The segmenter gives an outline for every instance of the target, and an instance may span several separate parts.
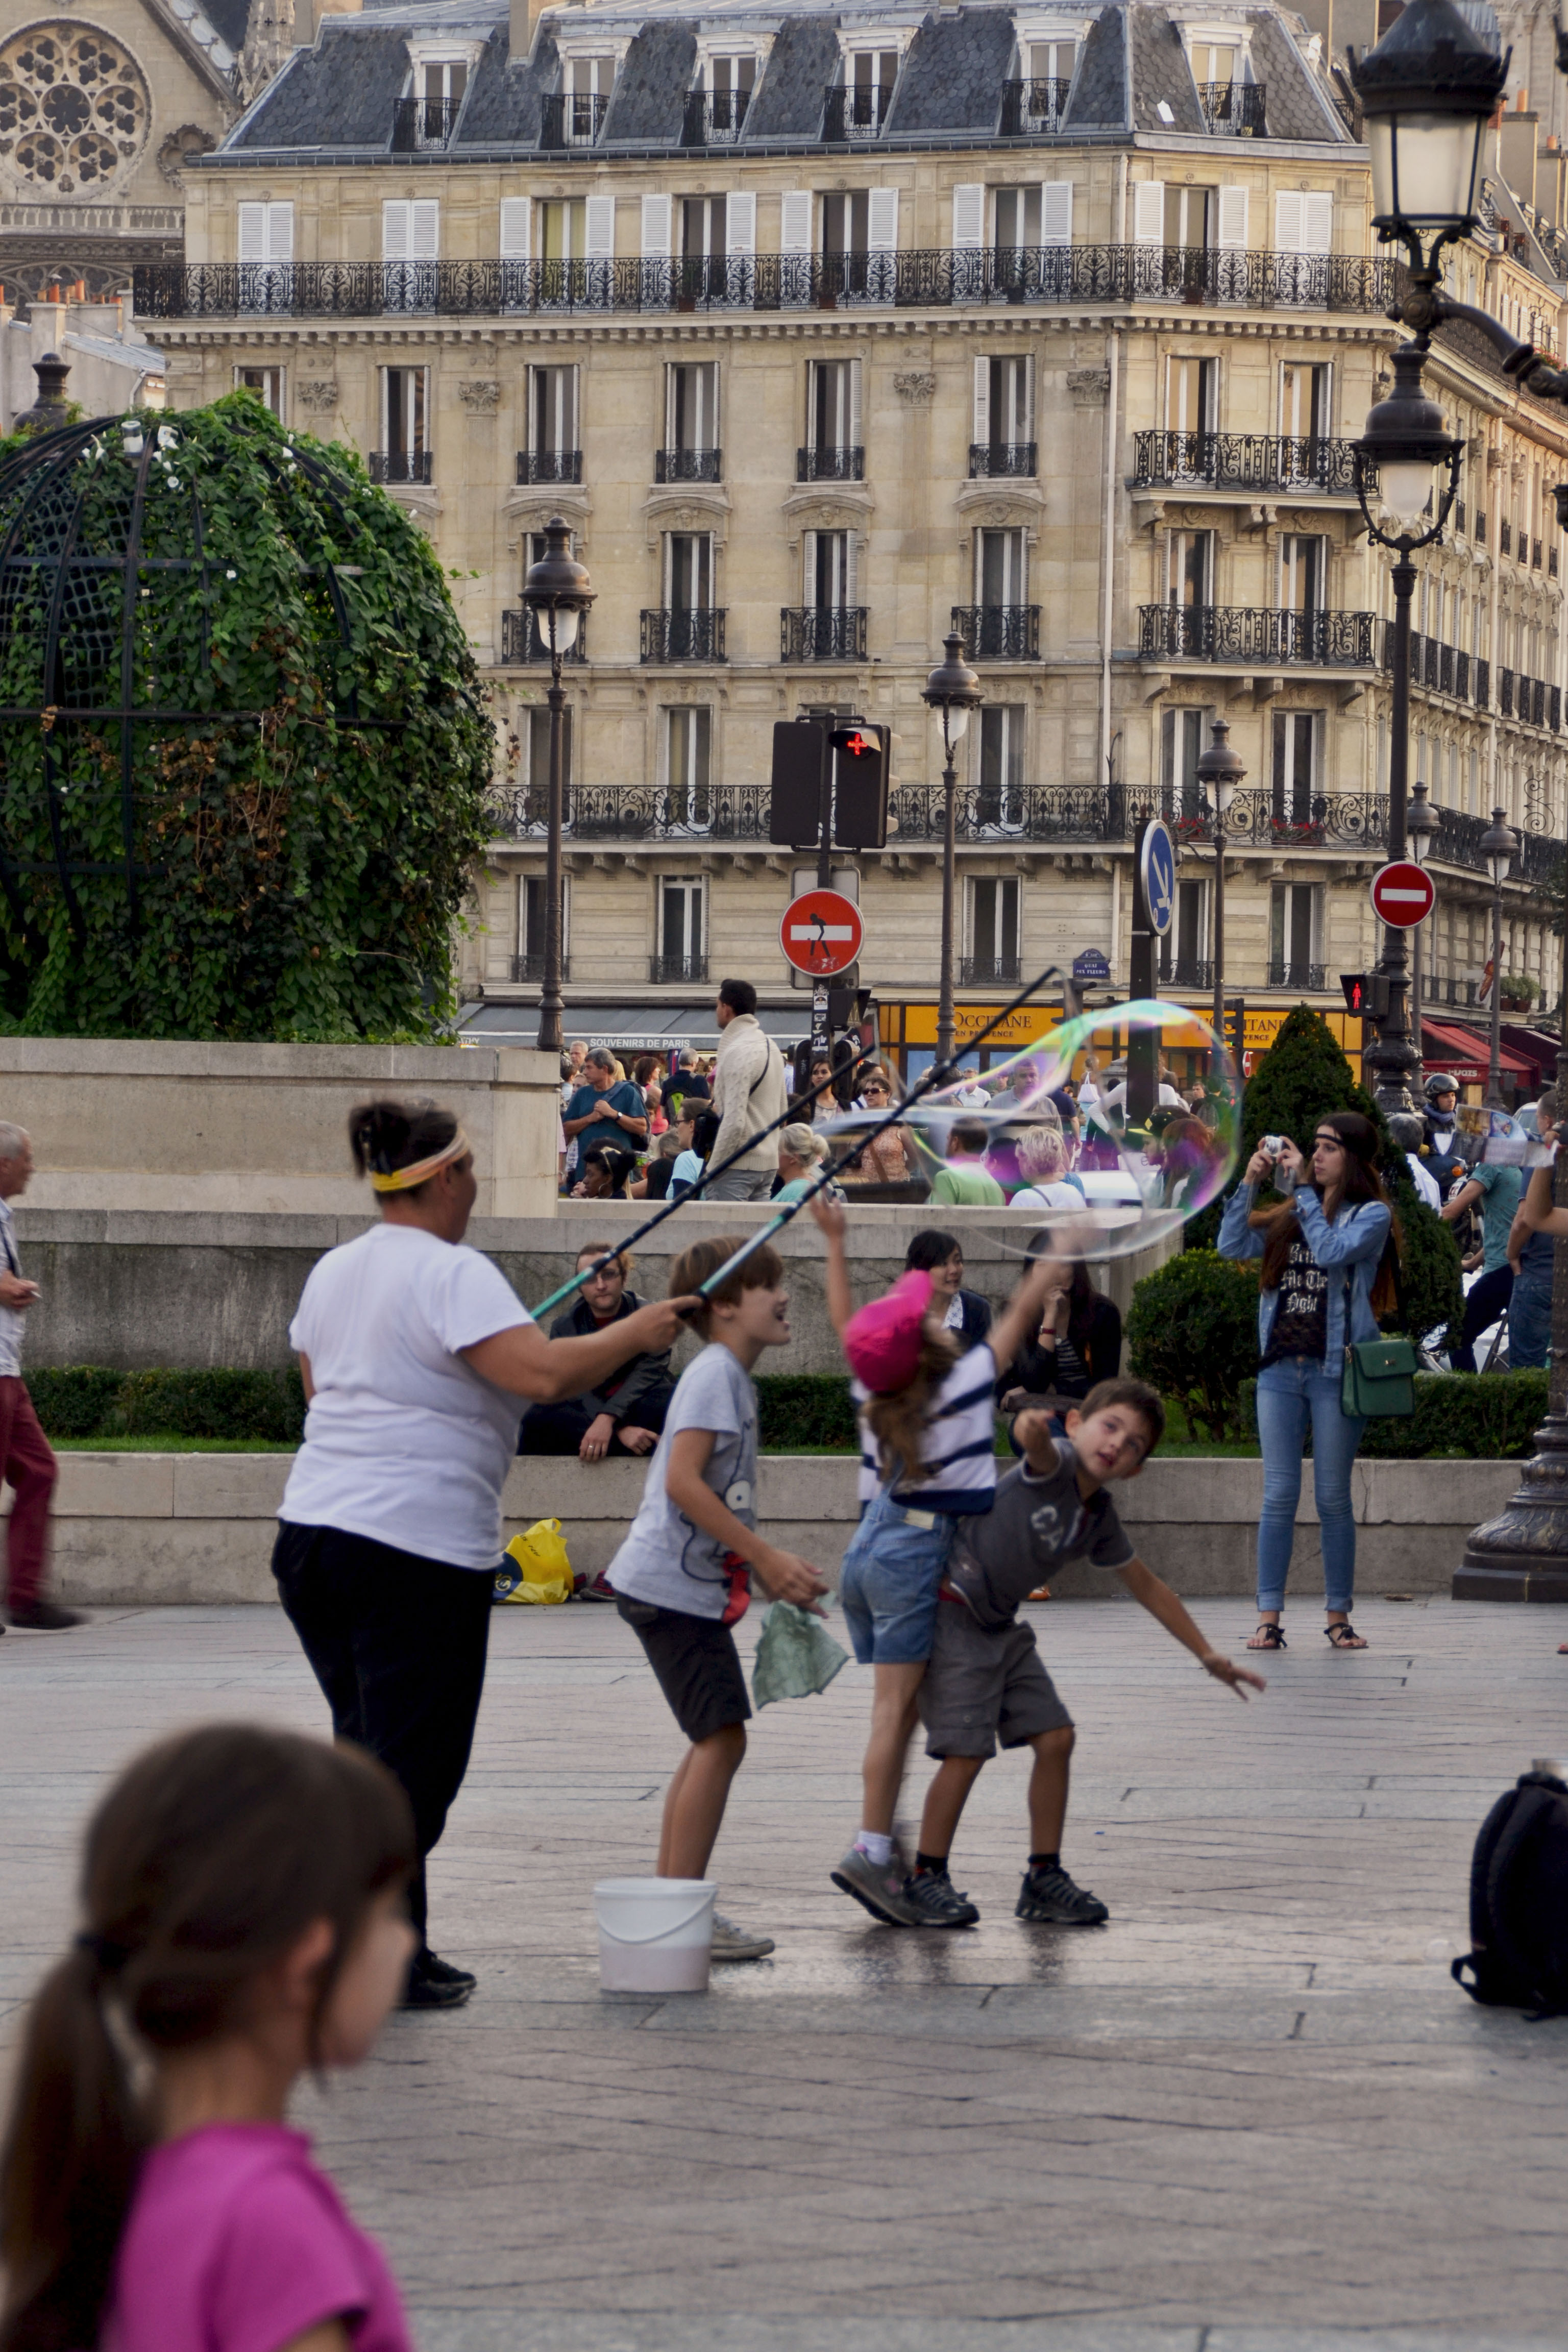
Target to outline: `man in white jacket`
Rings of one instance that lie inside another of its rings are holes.
[[[779,1048],[763,1031],[755,1016],[756,991],[749,982],[726,978],[721,985],[715,1016],[721,1034],[713,1081],[713,1108],[721,1122],[711,1156],[716,1165],[784,1115],[788,1100],[784,1061]],[[779,1164],[776,1131],[761,1141],[727,1172],[703,1190],[702,1199],[742,1201],[767,1198]]]

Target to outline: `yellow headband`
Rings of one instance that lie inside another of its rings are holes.
[[[379,1193],[391,1193],[411,1189],[420,1184],[439,1170],[469,1151],[470,1144],[460,1126],[450,1143],[440,1150],[414,1164],[387,1173],[371,1171],[372,1188]]]

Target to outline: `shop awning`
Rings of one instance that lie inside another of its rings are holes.
[[[1460,1085],[1485,1084],[1489,1072],[1489,1046],[1488,1038],[1470,1029],[1423,1019],[1423,1057],[1428,1073],[1436,1069],[1452,1074]],[[1537,1066],[1505,1045],[1500,1049],[1500,1067],[1505,1077],[1516,1084],[1538,1082]]]
[[[625,1007],[584,1004],[567,1005],[563,1015],[563,1035],[568,1044],[580,1038],[591,1046],[604,1045],[618,1053],[661,1053],[690,1046],[705,1052],[715,1050],[721,1039],[711,999],[699,1006],[656,1004]],[[458,1038],[489,1045],[534,1045],[538,1034],[539,1014],[537,1002],[497,1003],[465,1006],[458,1024]],[[757,1018],[764,1032],[786,1047],[810,1035],[811,1006],[807,997],[799,1008],[759,1008]]]
[[[1555,1083],[1560,1039],[1546,1033],[1527,1026],[1505,1023],[1501,1024],[1500,1035],[1505,1045],[1535,1065],[1536,1075],[1542,1083]]]

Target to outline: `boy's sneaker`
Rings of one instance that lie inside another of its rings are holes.
[[[1089,1892],[1078,1886],[1060,1864],[1048,1868],[1026,1872],[1015,1914],[1019,1919],[1034,1923],[1088,1926],[1106,1923],[1110,1916],[1108,1907]]]
[[[916,1925],[953,1929],[977,1924],[981,1915],[965,1895],[953,1887],[947,1873],[922,1870],[912,1874],[905,1883],[904,1895],[916,1916]]]
[[[879,1864],[854,1844],[830,1874],[833,1885],[863,1905],[871,1915],[885,1924],[917,1926],[922,1924],[924,1915],[911,1903],[905,1892],[906,1866],[896,1842],[889,1862]]]
[[[714,1913],[710,1938],[710,1959],[715,1962],[757,1960],[772,1955],[777,1948],[773,1938],[746,1932],[726,1916]]]

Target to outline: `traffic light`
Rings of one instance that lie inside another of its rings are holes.
[[[1340,975],[1347,1008],[1352,1013],[1362,1018],[1373,1020],[1384,1018],[1388,1013],[1390,985],[1387,974],[1373,972]]]
[[[884,848],[887,837],[889,753],[889,730],[858,719],[834,727],[829,739],[835,767],[834,840],[837,845],[847,849]]]
[[[1347,1008],[1352,1013],[1362,1014],[1365,1010],[1366,975],[1341,973],[1340,977]]]
[[[769,841],[775,845],[815,849],[820,843],[825,769],[829,756],[827,729],[821,720],[776,721],[773,730]]]

